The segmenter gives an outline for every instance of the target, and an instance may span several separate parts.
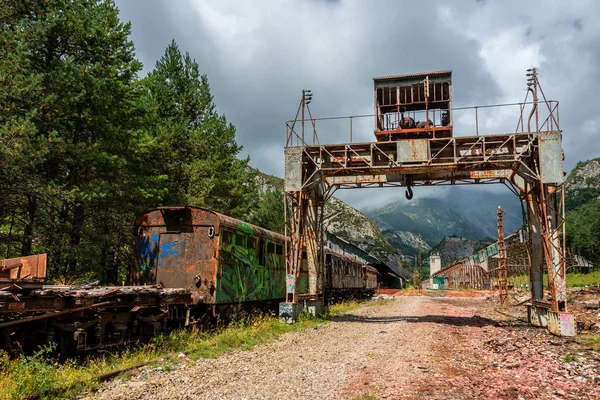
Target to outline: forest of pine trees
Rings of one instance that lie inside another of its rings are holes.
[[[130,39],[130,24],[120,21],[118,10],[112,0],[3,0],[0,4],[0,163],[0,258],[42,253],[48,253],[49,279],[82,279],[113,283],[126,280],[130,257],[131,227],[136,214],[156,205],[189,204],[208,208],[277,229],[282,219],[261,206],[274,200],[281,202],[281,196],[271,190],[261,190],[257,178],[258,172],[248,166],[249,159],[237,158],[242,148],[236,141],[236,129],[216,109],[207,79],[194,59],[171,42],[148,76],[141,77],[142,64],[136,59],[134,46]]]

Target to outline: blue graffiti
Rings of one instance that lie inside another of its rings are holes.
[[[179,243],[170,241],[161,245],[160,250],[161,257],[166,257],[170,255],[173,255],[178,254],[182,251],[179,249]]]
[[[136,241],[137,247],[139,253],[140,259],[138,262],[140,264],[144,262],[143,259],[150,261],[156,260],[157,257],[156,252],[153,252],[154,245],[158,239],[158,235],[154,235],[151,240],[145,236],[139,236]]]

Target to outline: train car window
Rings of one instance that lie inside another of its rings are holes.
[[[232,243],[232,239],[233,235],[231,231],[227,230],[223,230],[222,233],[222,244],[225,245],[231,245]]]
[[[164,219],[167,233],[178,233],[182,232],[183,226],[186,219],[186,209],[164,209],[161,210],[163,218]]]
[[[238,246],[245,247],[246,245],[246,237],[242,235],[238,234],[236,234],[235,239],[235,245]]]
[[[256,239],[252,237],[248,237],[247,239],[246,246],[248,249],[256,249]]]
[[[283,255],[283,246],[278,244],[277,246],[276,244],[276,254],[279,255]]]
[[[267,253],[270,254],[275,254],[275,244],[273,243],[268,243],[267,248]]]
[[[258,255],[259,265],[263,265],[264,266],[266,265],[265,260],[265,244],[264,239],[260,238],[258,242]]]

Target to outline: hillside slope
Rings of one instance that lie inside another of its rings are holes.
[[[570,173],[565,183],[566,199],[566,210],[572,210],[593,200],[600,198],[600,157],[583,162],[579,162],[575,168]]]
[[[469,256],[483,248],[495,242],[495,239],[474,240],[458,237],[446,237],[435,247],[431,250],[436,252],[440,255],[443,268],[456,260],[462,259]]]
[[[567,214],[566,213],[567,245],[577,253],[582,255],[596,266],[600,264],[600,157],[587,161],[578,163],[568,176],[565,186],[565,194]]]

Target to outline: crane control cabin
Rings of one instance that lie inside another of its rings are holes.
[[[378,77],[373,78],[375,95],[375,135],[378,142],[422,138],[452,138],[452,70],[447,70],[430,72]]]

